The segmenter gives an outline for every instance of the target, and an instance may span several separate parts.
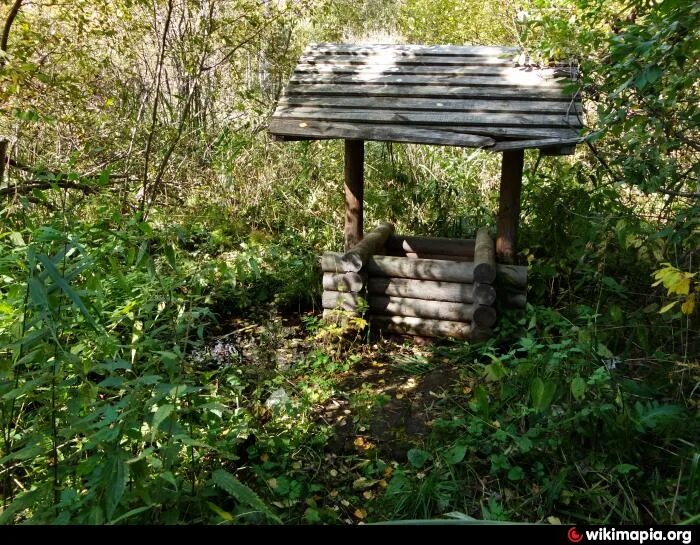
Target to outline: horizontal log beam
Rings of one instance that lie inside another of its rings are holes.
[[[333,291],[324,291],[322,295],[322,308],[331,310],[335,309],[352,311],[356,311],[363,306],[367,306],[367,302],[366,298],[359,294]]]
[[[527,296],[525,293],[509,292],[502,293],[503,303],[506,308],[521,309],[525,309],[527,304]]]
[[[499,285],[508,286],[515,288],[519,291],[525,291],[527,288],[527,275],[528,267],[526,266],[499,264],[497,267],[497,282]]]
[[[393,235],[387,241],[387,250],[391,251],[393,250],[402,251],[407,253],[440,255],[468,257],[473,257],[474,253],[475,241],[468,239],[440,238],[433,238],[399,235]]]
[[[427,318],[431,319],[474,323],[477,327],[487,328],[493,326],[496,321],[496,312],[494,308],[489,306],[450,302],[437,301],[380,295],[369,295],[368,299],[371,313],[385,315]]]
[[[424,336],[429,337],[446,337],[467,340],[479,340],[487,338],[491,335],[492,331],[475,328],[469,323],[449,321],[434,320],[422,318],[394,316],[370,315],[370,319],[373,325],[389,332],[399,334]]]
[[[366,274],[351,272],[349,273],[324,273],[322,281],[323,289],[326,290],[344,292],[352,292],[357,293],[363,290],[366,284]]]
[[[486,284],[477,285],[462,283],[433,281],[401,278],[379,277],[373,277],[368,280],[367,287],[370,294],[404,297],[436,301],[443,301],[463,303],[476,303],[484,305],[493,305],[496,299],[496,291],[494,287]]]
[[[390,277],[411,278],[422,280],[430,280],[451,282],[474,283],[474,264],[440,260],[422,259],[411,259],[399,257],[377,255],[372,257],[368,262],[368,271],[370,275]]]
[[[472,262],[474,258],[465,256],[455,256],[440,254],[435,254],[417,253],[409,252],[391,251],[386,253],[389,255],[409,258],[412,259],[431,259],[451,261],[462,262]]]

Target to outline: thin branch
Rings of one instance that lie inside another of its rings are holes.
[[[143,193],[141,203],[141,210],[145,209],[148,185],[148,173],[151,150],[156,129],[157,121],[158,107],[160,95],[160,90],[164,61],[166,50],[166,45],[174,7],[173,0],[168,0],[168,5],[156,68],[154,98],[151,125],[147,141],[144,161],[143,184]]]
[[[661,188],[656,189],[657,192],[671,196],[685,198],[696,199],[700,199],[700,192],[687,192],[669,190]]]
[[[11,27],[20,9],[23,0],[16,0],[11,8],[7,18],[5,22],[2,34],[0,38],[0,49],[3,53],[7,53],[8,44]],[[6,63],[6,56],[2,55],[0,58],[0,68],[3,68]]]
[[[50,189],[54,188],[69,189],[76,189],[85,193],[97,193],[102,188],[85,184],[65,181],[45,181],[31,180],[20,185],[16,185],[0,188],[0,195],[6,195],[14,193],[21,193],[25,191],[36,189]]]

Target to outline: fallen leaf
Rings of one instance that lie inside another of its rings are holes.
[[[361,477],[353,481],[353,490],[363,490],[372,487],[379,481],[375,480],[371,480],[364,477]]]
[[[357,508],[354,512],[354,516],[360,520],[362,520],[366,518],[367,514],[366,510],[359,508]]]

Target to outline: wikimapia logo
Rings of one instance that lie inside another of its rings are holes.
[[[642,544],[648,541],[677,541],[687,545],[692,543],[692,530],[654,530],[652,527],[647,530],[621,530],[613,528],[599,528],[595,530],[587,530],[581,532],[575,527],[570,527],[567,533],[568,540],[572,543],[581,543],[585,538],[587,542],[606,541],[624,541]]]

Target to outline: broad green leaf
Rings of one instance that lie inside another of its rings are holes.
[[[536,411],[541,412],[547,409],[553,400],[556,389],[556,384],[550,381],[544,382],[540,377],[536,377],[531,381],[530,390],[532,406]]]
[[[486,380],[490,382],[497,381],[507,375],[507,371],[500,359],[494,359],[493,363],[485,366],[485,370]]]
[[[11,504],[0,513],[0,525],[4,525],[12,522],[12,519],[14,515],[21,512],[37,503],[41,498],[45,491],[40,488],[21,493]]]
[[[149,510],[153,508],[153,505],[147,505],[149,506],[144,506],[132,509],[110,521],[109,524],[112,525],[116,524],[122,521],[132,517],[136,515]]]
[[[158,408],[154,414],[151,427],[152,427],[152,438],[154,438],[159,428],[163,421],[165,421],[172,412],[174,408],[173,403],[166,403]]]
[[[445,453],[444,457],[446,462],[452,465],[460,463],[464,458],[466,454],[467,450],[467,446],[458,444],[448,449]]]
[[[572,379],[570,386],[571,392],[576,400],[580,400],[584,397],[586,389],[586,383],[584,379],[577,376]]]
[[[429,453],[423,450],[414,448],[409,450],[407,454],[408,461],[416,468],[421,468],[426,462],[430,457]]]
[[[624,464],[619,464],[613,469],[618,473],[624,475],[626,475],[634,471],[639,471],[639,468],[637,466],[630,464],[622,463]]]
[[[257,510],[264,514],[270,520],[278,524],[283,523],[259,497],[254,491],[240,481],[233,475],[222,469],[217,469],[212,474],[212,479],[215,485],[221,488],[239,502],[247,506]]]
[[[512,481],[518,481],[523,479],[524,477],[524,473],[523,469],[519,466],[516,466],[511,468],[508,472],[508,479]]]
[[[13,452],[2,458],[0,458],[0,464],[4,464],[9,461],[16,460],[23,460],[32,459],[36,457],[41,454],[44,450],[40,445],[36,444],[30,444],[14,452]]]

